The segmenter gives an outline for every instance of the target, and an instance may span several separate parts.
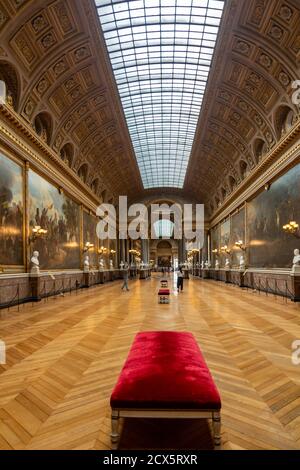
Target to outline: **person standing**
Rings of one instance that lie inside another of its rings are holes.
[[[121,289],[124,290],[124,287],[128,292],[129,290],[128,284],[129,274],[129,266],[127,262],[126,262],[123,269],[123,281],[124,281]]]
[[[177,291],[179,292],[180,287],[182,292],[183,288],[183,274],[182,269],[180,266],[177,271]]]

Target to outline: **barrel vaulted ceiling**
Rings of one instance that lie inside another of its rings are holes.
[[[68,160],[72,169],[81,174],[87,184],[100,194],[127,194],[132,197],[145,197],[146,192],[160,194],[160,189],[144,190],[137,162],[99,22],[94,0],[0,0],[0,77],[9,76],[10,87],[16,96],[14,106],[18,113],[35,127],[38,113],[48,113],[51,119],[51,135],[48,143],[58,154],[65,155],[62,151],[70,143],[75,154]],[[283,136],[294,125],[298,115],[298,109],[291,102],[292,82],[300,78],[300,0],[227,0],[211,69],[186,173],[183,189],[171,189],[172,194],[206,203],[211,215],[255,169]],[[207,0],[193,0],[195,5]]]

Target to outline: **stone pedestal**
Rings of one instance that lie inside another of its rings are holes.
[[[210,279],[210,269],[207,268],[206,270],[206,268],[202,270],[202,279]]]
[[[41,300],[40,289],[40,284],[41,286],[40,279],[40,275],[38,274],[30,274],[29,280],[30,286],[31,296],[31,300],[36,302]]]
[[[83,288],[89,288],[91,284],[91,273],[86,271],[84,271],[83,276]]]
[[[240,287],[244,287],[244,271],[236,270],[231,270],[231,281],[232,283],[237,285]]]
[[[189,279],[189,271],[190,270],[186,269],[181,270],[183,271],[184,279]]]
[[[299,302],[300,300],[300,273],[296,273],[298,274],[291,274],[291,300],[295,302]]]
[[[150,277],[151,275],[151,270],[148,268],[144,268],[139,270],[139,278],[142,279],[146,279]]]

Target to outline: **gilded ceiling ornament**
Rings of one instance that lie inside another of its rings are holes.
[[[269,35],[273,38],[277,40],[280,40],[282,37],[284,32],[283,31],[279,26],[275,25],[273,25],[269,32]]]
[[[80,48],[76,50],[74,54],[76,61],[80,61],[84,59],[89,56],[88,49],[85,47],[80,47]]]
[[[242,111],[247,112],[248,112],[250,108],[248,104],[244,101],[239,101],[238,106]]]
[[[49,87],[49,82],[46,78],[42,78],[38,84],[37,87],[37,91],[41,94],[45,93],[45,92]]]
[[[53,68],[54,72],[57,76],[62,74],[67,68],[67,66],[65,62],[65,60],[61,60],[55,64]]]
[[[254,119],[257,125],[260,127],[263,125],[263,119],[257,114],[255,114]]]
[[[53,36],[52,33],[48,33],[47,35],[42,38],[41,42],[44,48],[47,49],[49,48],[56,43],[56,41]]]
[[[273,61],[272,60],[269,56],[263,53],[262,53],[259,58],[259,62],[263,67],[267,68],[267,69],[271,67]]]
[[[282,5],[279,12],[279,16],[286,21],[290,21],[291,18],[293,14],[293,10],[287,5]]]
[[[219,94],[219,97],[225,100],[226,101],[230,101],[231,96],[227,91],[223,91],[221,90]]]
[[[43,30],[48,24],[43,15],[40,15],[36,17],[32,20],[32,26],[35,31],[37,33]]]
[[[6,14],[1,10],[0,11],[0,27],[6,22],[8,18]]]
[[[31,116],[33,112],[35,107],[35,103],[30,99],[29,99],[26,104],[24,108],[24,112],[26,116],[30,117]]]
[[[250,51],[250,46],[247,42],[243,41],[238,41],[236,45],[236,50],[240,52],[245,55],[248,55]]]
[[[287,86],[290,84],[290,79],[288,75],[283,71],[281,71],[278,76],[278,78],[281,84],[286,87]]]

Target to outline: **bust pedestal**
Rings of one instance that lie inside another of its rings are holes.
[[[40,291],[40,278],[39,269],[37,272],[33,272],[32,269],[29,277],[31,294],[31,300],[35,302],[37,302],[41,300]]]

